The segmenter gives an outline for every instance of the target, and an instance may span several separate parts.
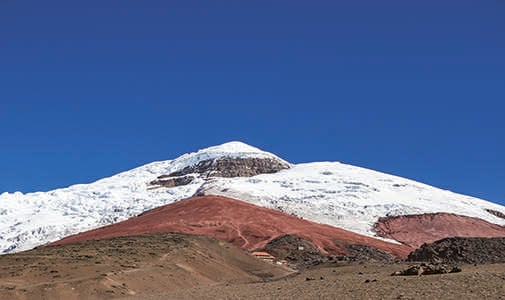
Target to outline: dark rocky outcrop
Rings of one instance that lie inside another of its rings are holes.
[[[196,177],[192,176],[189,176],[171,177],[164,175],[159,177],[157,178],[159,179],[150,182],[150,185],[168,187],[168,188],[177,186],[184,185],[191,183],[194,179]]]
[[[439,274],[456,273],[461,272],[461,268],[455,266],[451,266],[444,264],[427,264],[424,263],[420,264],[412,265],[407,268],[401,271],[394,272],[391,276],[409,276],[430,275]]]
[[[329,256],[321,253],[318,248],[318,247],[308,240],[294,235],[282,235],[268,242],[262,250],[271,254],[277,258],[277,259],[286,260],[298,268],[307,267],[320,264],[329,260]]]
[[[430,244],[423,244],[421,247],[409,254],[407,260],[412,261],[425,261],[447,263],[467,263],[472,264],[495,263],[501,263],[505,262],[505,238],[465,238],[458,237],[443,239]]]
[[[194,165],[188,166],[181,170],[160,176],[155,180],[150,182],[151,186],[174,187],[191,183],[195,178],[194,174],[205,179],[215,177],[249,177],[261,174],[275,173],[281,170],[290,168],[289,164],[277,159],[269,158],[235,158],[226,157],[214,159],[204,160]]]
[[[294,235],[282,235],[270,241],[261,250],[270,253],[278,259],[284,259],[298,268],[308,267],[331,261],[371,261],[390,262],[393,260],[390,254],[371,246],[358,244],[349,244],[336,241],[339,247],[346,249],[347,254],[338,256],[321,253],[318,247],[308,240]]]
[[[349,257],[353,260],[362,261],[374,261],[389,262],[393,260],[393,259],[389,253],[367,245],[351,244],[346,247],[349,253]]]
[[[486,209],[487,212],[495,216],[500,218],[505,219],[505,214],[499,211],[494,210],[490,209]]]
[[[197,173],[204,177],[249,177],[261,174],[275,173],[279,171],[290,167],[287,163],[271,158],[233,158],[225,157],[221,158],[201,161],[195,165],[188,166],[181,170],[172,173],[168,175],[169,177],[180,176]]]

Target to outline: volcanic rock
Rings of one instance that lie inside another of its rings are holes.
[[[214,177],[250,177],[261,174],[266,174],[275,173],[281,170],[290,168],[290,165],[278,159],[272,158],[253,158],[220,157],[212,159],[202,160],[195,164],[184,167],[182,170],[176,171],[169,174],[162,175],[149,183],[152,186],[169,188],[188,184],[192,182],[196,176],[206,179]]]
[[[500,218],[505,219],[505,214],[499,211],[491,209],[486,209],[486,211],[493,215],[494,215]]]
[[[441,274],[454,273],[461,272],[461,268],[454,266],[449,266],[445,264],[428,264],[422,263],[424,264],[420,264],[412,265],[405,269],[401,271],[394,272],[391,276],[412,276]]]
[[[307,267],[320,264],[320,263],[328,261],[331,257],[326,254],[321,253],[318,247],[309,240],[293,235],[283,235],[275,238],[268,242],[262,250],[271,254],[280,260],[287,260],[292,265],[294,265],[298,268]]]
[[[186,185],[190,183],[194,180],[195,176],[187,176],[171,177],[166,175],[162,175],[157,178],[157,180],[152,181],[151,180],[150,185],[155,186],[160,186],[164,187],[169,188],[182,185]]]
[[[495,263],[505,262],[505,238],[467,238],[458,237],[443,239],[430,244],[424,244],[418,249],[409,254],[408,261],[428,261],[448,263],[465,263],[472,264]]]
[[[188,166],[181,170],[172,173],[167,176],[172,177],[198,173],[205,177],[249,177],[261,174],[275,173],[284,169],[290,168],[289,164],[282,161],[271,158],[238,158],[224,157],[220,158],[200,161],[195,165]]]
[[[349,253],[350,260],[363,261],[374,261],[389,262],[393,260],[392,256],[387,252],[381,250],[367,245],[351,244],[346,247]]]

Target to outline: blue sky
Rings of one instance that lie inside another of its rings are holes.
[[[505,34],[505,1],[247,1],[94,1],[25,1],[3,0],[0,6],[0,192],[48,190],[76,183],[85,183],[156,160],[172,159],[183,153],[232,140],[240,140],[275,153],[292,162],[341,161],[413,179],[443,188],[505,204]]]

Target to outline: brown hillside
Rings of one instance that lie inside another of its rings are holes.
[[[350,244],[368,245],[387,252],[396,257],[405,258],[413,249],[407,246],[394,244],[357,234],[338,228],[312,222],[274,210],[261,207],[229,198],[214,196],[204,196],[192,198],[154,209],[134,218],[118,223],[65,238],[51,245],[59,245],[122,236],[138,235],[148,233],[176,232],[208,236],[228,241],[242,248],[250,250],[262,248],[271,240],[282,235],[294,235],[311,241],[324,253],[343,255],[349,254],[346,247]]]
[[[182,291],[197,287],[207,287],[219,284],[235,284],[267,281],[277,279],[293,273],[291,269],[266,263],[249,255],[242,250],[224,241],[200,236],[177,234],[148,234],[140,236],[121,237],[52,247],[43,247],[24,252],[0,256],[0,299],[107,299],[130,296],[137,296],[143,299],[148,295],[163,292]]]
[[[447,213],[437,213],[433,214],[428,214],[414,215],[380,218],[375,227],[377,234],[382,237],[393,239],[415,248],[419,247],[424,243],[431,243],[438,240],[449,237],[505,237],[505,228],[480,219]]]

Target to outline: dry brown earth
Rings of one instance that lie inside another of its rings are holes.
[[[463,264],[461,273],[419,276],[389,276],[392,272],[400,270],[407,266],[399,264],[365,264],[351,263],[338,266],[332,266],[306,270],[295,276],[271,282],[228,285],[224,284],[210,287],[201,287],[187,290],[148,296],[128,298],[133,299],[159,300],[164,299],[284,299],[288,300],[299,299],[399,299],[448,299],[464,300],[469,299],[505,299],[505,264],[471,266]]]
[[[293,270],[266,263],[249,255],[242,250],[228,243],[207,237],[177,234],[157,234],[150,235],[125,237],[60,246],[44,247],[20,253],[0,256],[0,299],[107,299],[135,295],[143,296],[164,292],[177,291],[199,286],[209,286],[224,282],[234,284],[275,279],[291,274]]]

